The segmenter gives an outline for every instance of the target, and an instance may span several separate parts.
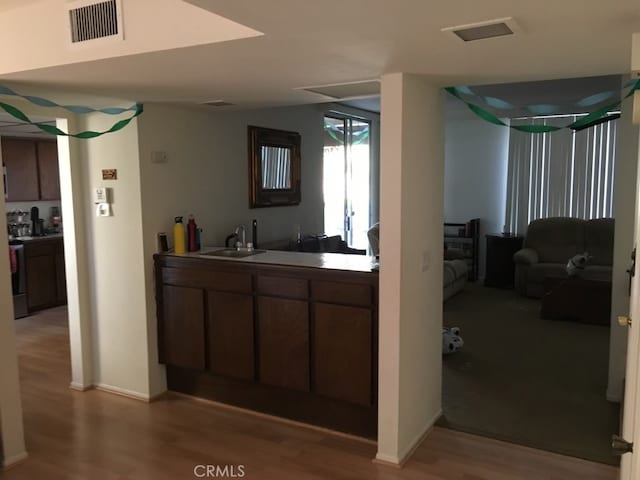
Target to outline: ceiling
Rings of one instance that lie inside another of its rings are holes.
[[[495,84],[627,73],[630,69],[631,34],[640,31],[640,11],[636,0],[605,2],[598,0],[540,0],[533,2],[515,2],[511,0],[450,0],[446,2],[429,2],[422,0],[327,0],[320,2],[293,0],[188,0],[191,4],[263,34],[246,38],[178,48],[164,48],[157,51],[8,72],[0,75],[0,81],[10,81],[136,100],[187,103],[223,100],[244,108],[324,102],[332,99],[298,88],[375,79],[386,73],[399,71],[426,75],[437,86]],[[514,35],[467,43],[441,32],[441,28],[513,16],[522,30]],[[8,13],[0,9],[0,25],[3,16],[25,11],[24,24],[13,22],[22,32],[37,9],[19,8],[15,7]],[[21,55],[30,56],[30,50],[17,42]],[[154,30],[154,21],[148,21],[145,28]],[[170,40],[172,30],[164,28],[163,32]],[[126,15],[128,3],[140,0],[123,0]],[[147,0],[149,12],[153,12],[151,0]],[[46,38],[46,32],[39,32],[39,38]],[[54,45],[60,39],[50,38]]]
[[[5,113],[0,113],[0,136],[10,136],[36,138],[55,138],[55,136],[46,133],[34,126],[23,122]],[[34,122],[42,123],[53,126],[57,125],[55,119],[48,118],[44,117],[30,116],[30,119]]]

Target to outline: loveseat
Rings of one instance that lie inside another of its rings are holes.
[[[606,218],[587,220],[565,217],[554,217],[534,221],[529,224],[522,249],[514,254],[515,270],[515,289],[520,293],[530,297],[541,298],[544,294],[544,282],[546,277],[562,277],[567,275],[566,266],[570,258],[577,254],[587,252],[591,257],[581,275],[585,279],[611,280],[613,259],[614,231],[614,219]]]

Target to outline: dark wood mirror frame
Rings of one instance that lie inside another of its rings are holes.
[[[248,126],[249,174],[249,208],[272,207],[276,206],[297,205],[301,200],[300,180],[301,176],[301,138],[300,133],[253,126]],[[277,189],[269,189],[264,187],[262,181],[262,147],[277,147],[289,149],[291,162],[289,184],[291,188]]]

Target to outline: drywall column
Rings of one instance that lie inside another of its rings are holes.
[[[61,202],[64,225],[65,270],[66,274],[69,336],[71,355],[72,373],[71,388],[84,391],[93,385],[93,341],[91,333],[91,319],[90,298],[85,231],[85,201],[82,176],[84,159],[79,154],[79,142],[87,140],[77,140],[66,137],[57,138],[61,195]],[[66,132],[77,131],[76,122],[72,119],[59,118],[56,123],[58,128]]]
[[[0,320],[0,458],[0,467],[7,466],[26,458],[27,454],[25,448],[23,428],[22,410],[20,394],[14,321],[13,298],[11,289],[9,271],[9,256],[4,252],[0,257]],[[7,229],[0,227],[0,245],[8,245]],[[0,194],[0,211],[5,212],[4,196]]]
[[[627,329],[617,326],[617,316],[629,314],[629,277],[626,271],[631,266],[631,253],[634,247],[636,183],[638,162],[639,134],[639,126],[633,124],[633,102],[630,98],[622,104],[622,115],[618,122],[617,133],[616,160],[614,178],[613,215],[615,219],[615,230],[612,287],[611,327],[609,357],[609,374],[607,392],[607,400],[621,402],[626,363]]]
[[[443,99],[440,89],[426,82],[423,77],[398,73],[382,76],[381,147],[381,253],[379,327],[379,371],[378,460],[398,464],[405,459],[441,414],[441,366],[443,215],[444,129]]]

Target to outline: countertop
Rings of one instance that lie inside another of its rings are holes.
[[[197,252],[190,252],[183,254],[178,254],[171,252],[160,254],[170,256],[188,258],[197,258],[205,260],[214,260],[246,263],[247,264],[268,264],[315,268],[357,272],[372,272],[372,268],[377,264],[374,257],[363,255],[331,253],[314,253],[268,250],[251,256],[239,258],[220,257],[204,255],[205,253],[223,249],[225,247],[205,247]]]
[[[61,233],[57,233],[59,234],[52,234],[41,236],[34,237],[30,236],[16,237],[9,240],[16,240],[24,242],[30,242],[50,239],[59,238],[63,238],[63,234]]]

